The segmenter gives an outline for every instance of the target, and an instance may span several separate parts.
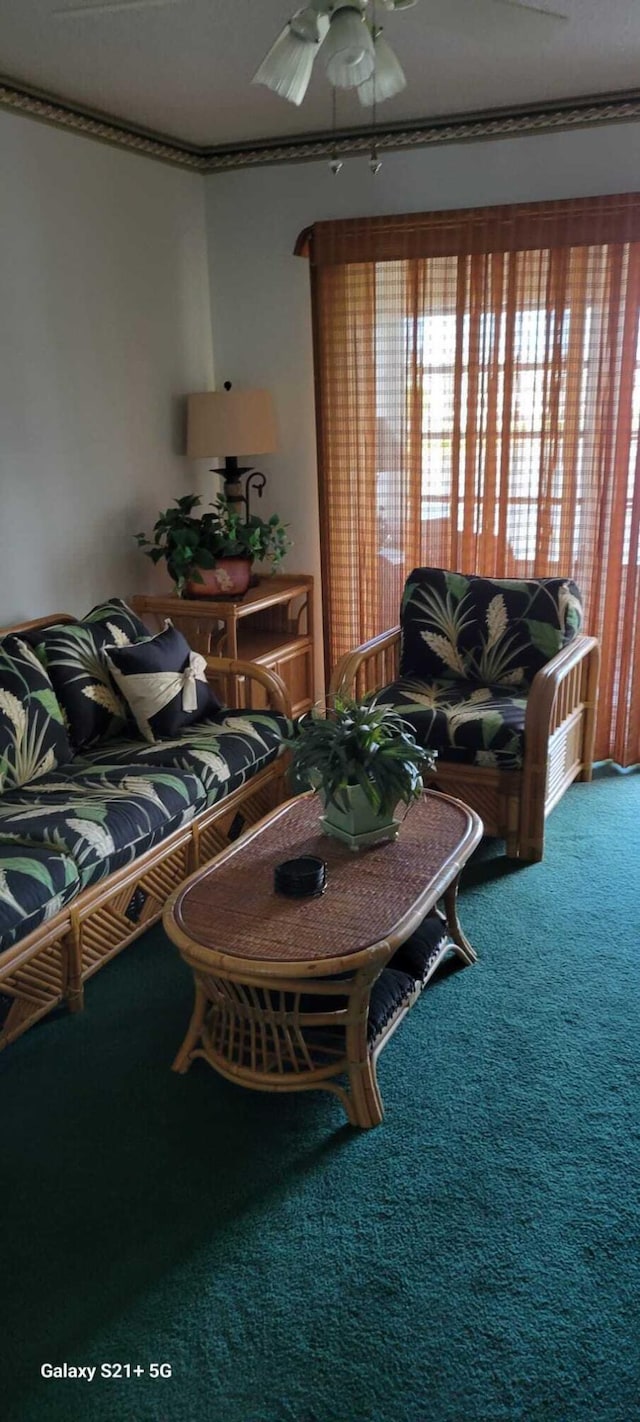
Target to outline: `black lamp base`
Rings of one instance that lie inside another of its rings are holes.
[[[249,495],[252,484],[261,499],[266,483],[266,476],[261,472],[256,470],[251,466],[239,466],[236,456],[226,456],[224,469],[212,471],[221,474],[224,480],[223,495],[237,513],[242,505],[245,510],[245,522],[249,521],[250,515]],[[243,490],[241,479],[244,475],[248,476]]]

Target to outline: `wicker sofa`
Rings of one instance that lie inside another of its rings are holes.
[[[578,587],[569,579],[494,580],[431,568],[415,568],[404,588],[399,625],[345,655],[334,670],[329,692],[334,696],[376,694],[376,700],[393,705],[411,725],[418,740],[439,753],[433,785],[467,803],[482,817],[486,834],[505,840],[507,856],[533,862],[543,859],[545,818],[575,778],[591,779],[599,664],[599,642],[581,631],[582,605]]]
[[[160,917],[165,901],[187,875],[225,847],[286,797],[287,756],[281,753],[291,707],[281,678],[254,663],[207,657],[205,676],[224,707],[169,739],[149,744],[140,734],[118,696],[99,650],[105,639],[126,645],[152,636],[126,605],[115,598],[78,620],[65,613],[34,620],[0,632],[0,1048],[5,1046],[64,1000],[73,1012],[82,1008],[84,981]],[[269,709],[251,710],[251,686],[260,687],[260,705]],[[242,710],[227,701],[242,686]],[[85,718],[79,745],[78,714]]]

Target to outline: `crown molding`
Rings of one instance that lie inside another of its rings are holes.
[[[86,107],[26,85],[8,77],[0,76],[0,108],[21,114],[52,126],[64,129],[112,146],[136,152],[149,158],[197,171],[207,172],[207,157],[206,150],[129,123],[97,110]]]
[[[377,151],[397,151],[423,147],[579,128],[601,126],[617,122],[629,122],[640,118],[640,89],[624,93],[528,105],[517,108],[502,108],[388,125],[306,135],[287,141],[266,140],[257,144],[240,144],[207,149],[207,171],[212,173],[242,167],[301,161],[370,152],[374,140]]]
[[[374,141],[378,151],[390,152],[430,146],[552,132],[640,120],[640,89],[628,91],[445,116],[400,123],[306,134],[285,140],[274,139],[217,146],[196,145],[125,122],[112,116],[27,86],[20,81],[0,77],[0,107],[81,135],[153,159],[204,174],[229,171],[235,169],[314,160],[369,152]]]

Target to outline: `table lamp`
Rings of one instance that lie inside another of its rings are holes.
[[[224,480],[223,494],[231,504],[243,504],[249,519],[249,488],[252,483],[261,497],[267,478],[251,464],[239,466],[239,457],[277,452],[278,447],[275,415],[270,391],[258,389],[233,389],[230,382],[225,382],[223,391],[210,391],[187,395],[187,456],[193,458],[225,457],[224,467],[211,472],[220,473]],[[246,473],[247,477],[244,492],[241,480]]]

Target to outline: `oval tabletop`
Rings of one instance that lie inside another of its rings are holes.
[[[357,953],[389,937],[402,939],[404,926],[422,907],[426,913],[455,878],[482,835],[482,824],[478,816],[459,801],[433,791],[426,791],[407,813],[396,840],[355,852],[322,832],[320,825],[321,804],[317,796],[304,795],[283,805],[219,859],[192,876],[174,898],[164,920],[170,933],[174,925],[193,945],[245,961],[280,963],[324,961]],[[323,896],[304,899],[285,898],[274,891],[274,870],[283,860],[304,855],[320,856],[327,863],[327,883]]]

